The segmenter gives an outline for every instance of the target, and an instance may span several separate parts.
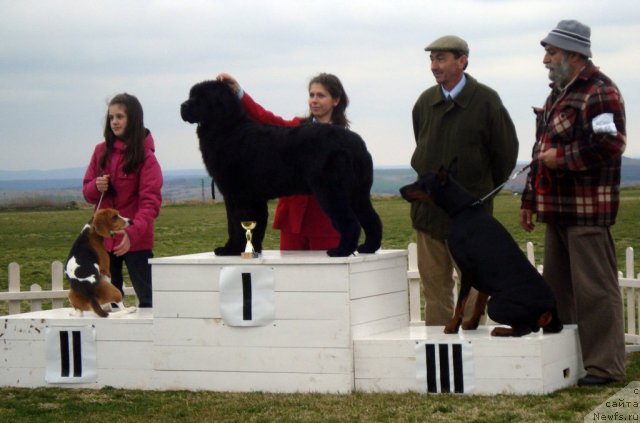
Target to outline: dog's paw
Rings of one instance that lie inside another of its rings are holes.
[[[563,328],[563,324],[559,321],[558,323],[554,325],[550,325],[543,328],[543,333],[546,334],[553,334],[561,332]]]
[[[373,247],[366,244],[361,244],[363,245],[358,246],[357,251],[358,253],[363,254],[373,254],[379,249],[379,245],[378,247]]]
[[[475,320],[470,319],[462,323],[462,329],[465,330],[475,330],[478,328],[480,319],[477,319]]]
[[[74,317],[83,317],[83,313],[84,314],[82,310],[77,309],[74,308],[69,312],[69,316]]]
[[[444,333],[447,334],[454,334],[458,333],[460,326],[461,326],[462,318],[456,319],[458,318],[453,318],[444,328]]]
[[[497,327],[492,330],[491,335],[498,337],[521,337],[529,334],[532,332],[530,328],[526,326],[517,326],[513,327]]]
[[[242,250],[233,249],[226,246],[222,247],[218,247],[214,249],[214,252],[216,256],[239,256],[242,251]]]
[[[354,253],[353,252],[339,247],[327,250],[327,255],[331,257],[345,257],[349,256]]]
[[[460,324],[461,323],[448,323],[444,328],[444,333],[447,334],[455,334],[459,332]]]
[[[458,333],[459,329],[459,326],[450,327],[448,325],[444,327],[444,333],[447,334],[454,334]]]
[[[497,327],[492,330],[491,335],[491,336],[502,337],[509,337],[513,336],[513,329],[510,327]]]
[[[133,306],[129,307],[122,307],[121,306],[120,311],[114,312],[109,314],[109,317],[118,318],[122,317],[125,315],[129,314],[134,313],[137,311],[137,307]]]

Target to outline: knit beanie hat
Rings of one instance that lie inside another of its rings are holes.
[[[563,50],[576,52],[587,57],[592,57],[590,37],[591,32],[590,27],[575,20],[563,20],[558,23],[556,28],[551,31],[541,42],[542,47],[550,44]]]

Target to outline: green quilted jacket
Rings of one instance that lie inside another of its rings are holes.
[[[419,177],[429,171],[436,171],[442,166],[447,167],[455,157],[458,161],[458,172],[455,178],[469,191],[480,198],[508,179],[516,163],[518,151],[518,141],[514,125],[498,94],[466,73],[466,85],[454,100],[446,101],[438,84],[422,92],[413,109],[412,116],[416,147],[411,160],[411,165]],[[442,210],[432,204],[414,202],[411,207],[411,217],[414,228],[427,233],[437,239],[446,240],[450,229],[450,219]],[[486,206],[492,212],[492,201],[487,201]]]

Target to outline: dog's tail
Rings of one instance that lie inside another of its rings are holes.
[[[99,316],[105,318],[103,317],[108,317],[108,313],[104,310],[103,310],[101,306],[95,298],[91,298],[91,305],[94,312]]]

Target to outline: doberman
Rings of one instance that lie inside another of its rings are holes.
[[[550,289],[540,274],[530,262],[509,233],[483,206],[483,202],[466,191],[453,177],[456,167],[455,159],[447,170],[442,166],[438,172],[429,172],[414,183],[400,188],[401,196],[409,202],[417,201],[432,202],[444,210],[452,220],[451,232],[447,240],[448,248],[461,273],[461,285],[458,299],[452,319],[445,327],[444,333],[457,333],[461,324],[463,329],[476,329],[488,303],[488,316],[496,322],[510,327],[495,327],[491,334],[495,336],[522,336],[543,328],[544,333],[556,333],[561,331],[563,326],[557,315],[555,299]],[[477,289],[479,293],[471,318],[463,322],[464,309],[471,287]]]

